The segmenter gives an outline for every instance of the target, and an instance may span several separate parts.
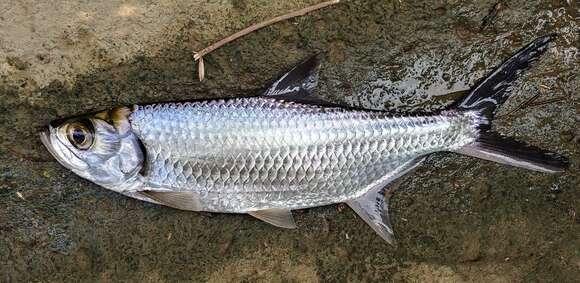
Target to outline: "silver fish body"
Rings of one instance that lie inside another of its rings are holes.
[[[432,152],[457,149],[476,140],[480,118],[473,112],[449,112],[442,115],[419,117],[390,117],[381,112],[350,110],[292,103],[265,97],[256,97],[177,104],[164,104],[136,107],[129,118],[132,130],[144,144],[146,153],[146,187],[174,191],[193,191],[199,194],[202,210],[218,212],[244,212],[273,208],[297,209],[341,202],[360,196],[402,164],[418,157]]]
[[[497,109],[508,97],[513,83],[522,72],[547,49],[551,36],[537,39],[520,50],[472,88],[466,96],[438,115],[428,116],[393,117],[383,112],[353,108],[333,103],[313,93],[317,80],[317,56],[305,61],[285,74],[260,96],[181,103],[168,103],[144,106],[124,107],[68,119],[51,125],[41,135],[42,142],[61,164],[78,175],[108,189],[142,200],[184,210],[236,213],[246,213],[276,226],[288,228],[296,228],[291,210],[342,202],[347,204],[386,241],[392,243],[394,239],[388,212],[389,196],[386,192],[393,182],[420,164],[427,154],[440,151],[450,151],[496,162],[547,173],[563,172],[568,166],[565,158],[505,137],[492,131],[490,126]]]

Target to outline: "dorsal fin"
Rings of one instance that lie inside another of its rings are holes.
[[[313,93],[318,83],[318,69],[320,62],[319,55],[317,54],[300,63],[283,75],[270,86],[262,95],[274,97],[282,100],[301,103],[312,104],[323,106],[340,106],[340,105],[333,103],[322,97]]]

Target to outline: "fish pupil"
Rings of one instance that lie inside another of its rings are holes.
[[[74,129],[72,136],[75,143],[80,144],[81,144],[85,141],[86,137],[86,136],[83,130],[79,128],[75,128],[77,129]]]

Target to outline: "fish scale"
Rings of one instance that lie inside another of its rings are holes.
[[[266,97],[254,97],[200,102],[162,104],[136,107],[130,117],[132,129],[145,146],[147,158],[146,180],[151,187],[200,192],[205,210],[213,211],[240,212],[275,207],[283,207],[293,209],[344,201],[366,192],[372,184],[400,165],[418,156],[437,151],[455,149],[474,141],[477,136],[478,117],[473,113],[467,112],[421,117],[389,117],[381,112],[349,110],[294,103]]]

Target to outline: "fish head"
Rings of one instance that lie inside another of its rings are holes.
[[[41,140],[48,150],[60,164],[82,177],[104,187],[117,191],[123,191],[128,184],[138,176],[144,162],[144,157],[141,143],[132,131],[128,117],[131,113],[130,108],[120,107],[109,111],[75,117],[67,119],[54,121],[40,134]]]

